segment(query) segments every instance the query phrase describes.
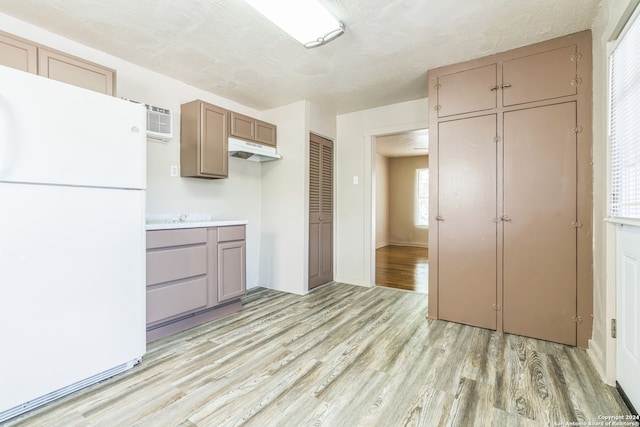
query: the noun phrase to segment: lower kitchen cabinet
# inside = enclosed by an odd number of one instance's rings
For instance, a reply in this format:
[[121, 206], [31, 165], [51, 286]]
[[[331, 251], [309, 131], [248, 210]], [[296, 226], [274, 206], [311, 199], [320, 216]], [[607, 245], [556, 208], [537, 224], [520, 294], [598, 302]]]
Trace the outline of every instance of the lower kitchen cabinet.
[[245, 225], [219, 227], [154, 230], [147, 231], [147, 342], [152, 341], [165, 336], [240, 310], [242, 306], [240, 299], [246, 292], [246, 260]]
[[218, 241], [218, 275], [217, 288], [218, 302], [220, 303], [233, 300], [245, 294], [246, 290], [246, 259], [245, 226], [235, 226], [231, 227], [219, 228]]

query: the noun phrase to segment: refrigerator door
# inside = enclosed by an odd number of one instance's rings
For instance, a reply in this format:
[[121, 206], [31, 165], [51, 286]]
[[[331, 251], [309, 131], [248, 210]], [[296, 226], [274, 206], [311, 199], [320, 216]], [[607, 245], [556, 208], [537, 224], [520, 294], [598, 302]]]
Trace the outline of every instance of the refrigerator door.
[[145, 353], [145, 271], [144, 191], [77, 187], [0, 183], [0, 282], [0, 412], [138, 358]]
[[0, 181], [142, 189], [146, 187], [146, 119], [144, 106], [6, 67], [0, 65]]

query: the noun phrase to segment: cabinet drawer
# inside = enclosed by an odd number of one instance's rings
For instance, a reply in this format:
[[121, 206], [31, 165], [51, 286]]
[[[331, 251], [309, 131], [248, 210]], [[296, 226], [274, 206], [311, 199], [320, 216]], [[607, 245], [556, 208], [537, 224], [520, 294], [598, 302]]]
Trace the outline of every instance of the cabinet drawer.
[[218, 227], [218, 237], [217, 241], [219, 242], [241, 240], [245, 240], [245, 225], [240, 225], [238, 226], [234, 226]]
[[207, 246], [202, 246], [197, 246], [163, 250], [147, 253], [147, 285], [151, 285], [207, 274]]
[[204, 277], [198, 279], [187, 281], [147, 291], [146, 297], [147, 305], [147, 314], [146, 320], [147, 324], [205, 307], [207, 303], [207, 279]]
[[147, 231], [146, 236], [146, 248], [150, 249], [204, 243], [207, 241], [207, 233], [205, 228], [191, 228], [189, 229], [179, 229], [161, 230]]

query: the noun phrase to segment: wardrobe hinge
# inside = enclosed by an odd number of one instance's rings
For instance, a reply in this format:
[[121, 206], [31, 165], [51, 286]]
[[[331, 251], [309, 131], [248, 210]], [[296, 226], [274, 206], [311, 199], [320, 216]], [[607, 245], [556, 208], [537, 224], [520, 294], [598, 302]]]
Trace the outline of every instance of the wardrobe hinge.
[[578, 324], [582, 323], [583, 320], [581, 316], [572, 316], [571, 319], [574, 322]]
[[583, 223], [579, 221], [573, 221], [571, 224], [572, 227], [575, 228], [581, 228], [583, 227]]
[[571, 85], [574, 86], [580, 85], [582, 83], [582, 79], [580, 77], [576, 77], [578, 78], [571, 80]]
[[439, 111], [441, 109], [441, 105], [435, 105], [434, 108], [435, 111]]
[[582, 54], [578, 52], [579, 53], [575, 53], [571, 55], [570, 54], [570, 59], [572, 62], [576, 62], [582, 59]]
[[498, 311], [502, 308], [501, 307], [499, 304], [493, 304], [492, 307], [493, 310]]
[[494, 138], [494, 142], [497, 143], [501, 142], [501, 140], [502, 140], [500, 136], [495, 136]]
[[578, 126], [574, 128], [572, 128], [572, 131], [575, 133], [581, 133], [583, 131], [583, 127], [582, 126]]
[[442, 84], [438, 83], [434, 85], [435, 90], [436, 89], [440, 89], [442, 86]]

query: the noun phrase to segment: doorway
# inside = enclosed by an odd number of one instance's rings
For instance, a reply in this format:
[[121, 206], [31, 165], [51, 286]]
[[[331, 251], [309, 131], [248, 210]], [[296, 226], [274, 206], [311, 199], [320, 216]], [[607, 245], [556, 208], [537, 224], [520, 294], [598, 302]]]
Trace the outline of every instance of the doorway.
[[374, 194], [375, 224], [374, 228], [375, 240], [375, 285], [427, 294], [428, 287], [428, 219], [429, 191], [428, 134], [427, 128], [409, 131], [374, 136], [373, 141], [375, 156], [375, 187]]

